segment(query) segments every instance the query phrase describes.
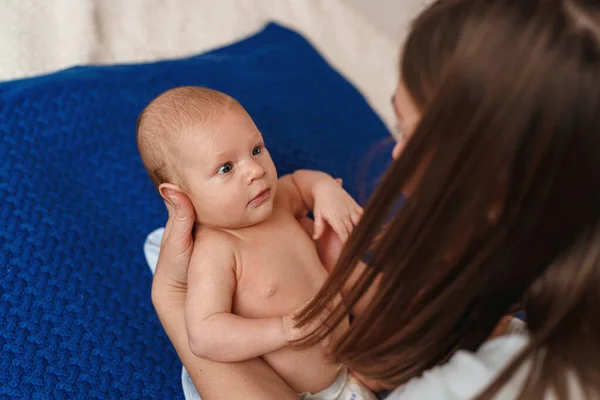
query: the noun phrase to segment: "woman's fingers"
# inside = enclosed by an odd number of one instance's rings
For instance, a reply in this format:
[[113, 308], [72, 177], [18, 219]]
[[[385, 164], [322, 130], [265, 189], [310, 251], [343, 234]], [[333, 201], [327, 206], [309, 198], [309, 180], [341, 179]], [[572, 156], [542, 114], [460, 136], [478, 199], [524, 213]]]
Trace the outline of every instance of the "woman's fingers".
[[171, 201], [171, 208], [169, 218], [173, 220], [173, 234], [175, 239], [179, 239], [190, 234], [195, 220], [194, 209], [188, 197], [180, 193], [171, 192], [169, 198]]
[[190, 200], [183, 193], [177, 193], [173, 191], [169, 191], [169, 202], [165, 202], [169, 213], [169, 217], [165, 231], [164, 239], [174, 243], [183, 244], [185, 248], [191, 243], [193, 226], [195, 221], [195, 216], [193, 207]]
[[171, 216], [175, 214], [174, 206], [169, 203], [170, 202], [164, 201], [166, 207], [168, 212], [168, 217], [163, 234], [161, 241], [160, 248], [162, 249], [170, 234], [172, 226], [172, 220]]
[[153, 288], [153, 292], [166, 285], [170, 285], [171, 287], [175, 284], [185, 286], [187, 279], [187, 272], [191, 257], [193, 246], [193, 237], [192, 232], [194, 224], [195, 216], [191, 202], [184, 194], [177, 193], [170, 191], [168, 195], [168, 200], [165, 202], [169, 215], [165, 228], [156, 267]]

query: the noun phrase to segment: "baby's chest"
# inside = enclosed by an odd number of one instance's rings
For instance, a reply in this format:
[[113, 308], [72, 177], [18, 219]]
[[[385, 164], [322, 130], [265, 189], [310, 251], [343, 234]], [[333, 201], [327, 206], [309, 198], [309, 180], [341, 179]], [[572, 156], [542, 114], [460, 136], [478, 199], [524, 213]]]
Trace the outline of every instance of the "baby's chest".
[[267, 243], [257, 246], [245, 248], [241, 255], [241, 275], [237, 285], [234, 303], [234, 311], [240, 315], [253, 318], [284, 315], [293, 311], [318, 292], [327, 275], [319, 260], [310, 238], [289, 238], [273, 238]]

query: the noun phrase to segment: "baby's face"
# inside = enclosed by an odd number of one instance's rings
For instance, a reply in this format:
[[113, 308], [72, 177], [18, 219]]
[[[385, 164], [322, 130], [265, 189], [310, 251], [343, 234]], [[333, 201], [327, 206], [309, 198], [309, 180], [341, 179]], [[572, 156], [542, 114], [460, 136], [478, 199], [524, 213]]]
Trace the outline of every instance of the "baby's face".
[[273, 162], [264, 144], [262, 136], [248, 114], [240, 110], [227, 110], [223, 115], [216, 117], [214, 122], [200, 128], [192, 128], [190, 132], [186, 132], [178, 144], [179, 162], [184, 183], [189, 192], [188, 194], [195, 208], [197, 221], [206, 226], [234, 229], [250, 226], [268, 219], [272, 212], [277, 182], [277, 173]]

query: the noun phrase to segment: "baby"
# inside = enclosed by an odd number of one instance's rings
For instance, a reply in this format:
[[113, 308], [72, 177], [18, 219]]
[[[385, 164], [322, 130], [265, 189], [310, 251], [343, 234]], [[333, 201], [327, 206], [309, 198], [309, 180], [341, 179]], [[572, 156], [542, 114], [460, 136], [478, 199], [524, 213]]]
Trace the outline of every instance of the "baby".
[[[314, 331], [319, 320], [302, 329], [294, 328], [293, 314], [316, 294], [328, 275], [320, 261], [314, 243], [298, 221], [309, 209], [314, 213], [316, 237], [322, 232], [327, 222], [344, 241], [359, 220], [363, 210], [334, 179], [325, 173], [303, 170], [277, 179], [277, 172], [260, 133], [245, 109], [234, 99], [223, 93], [201, 87], [182, 87], [167, 91], [155, 98], [143, 111], [138, 119], [137, 142], [142, 161], [161, 196], [167, 201], [170, 191], [185, 193], [193, 204], [196, 215], [194, 250], [188, 273], [188, 290], [186, 306], [186, 324], [190, 348], [197, 356], [221, 362], [235, 362], [261, 356], [302, 399], [374, 399], [374, 395], [352, 377], [343, 366], [327, 362], [327, 342], [303, 350], [288, 345]], [[347, 323], [341, 325], [332, 334], [333, 341], [347, 329]]]

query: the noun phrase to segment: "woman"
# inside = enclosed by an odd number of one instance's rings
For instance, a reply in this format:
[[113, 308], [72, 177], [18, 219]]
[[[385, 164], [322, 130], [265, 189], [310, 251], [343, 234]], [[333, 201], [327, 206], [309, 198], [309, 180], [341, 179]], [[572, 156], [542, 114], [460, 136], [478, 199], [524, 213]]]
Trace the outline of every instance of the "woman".
[[[600, 5], [597, 1], [555, 0], [438, 0], [416, 20], [405, 46], [399, 84], [393, 102], [401, 128], [411, 136], [400, 157], [401, 143], [393, 150], [395, 160], [382, 180], [320, 294], [301, 316], [302, 324], [317, 314], [336, 292], [343, 291], [348, 299], [311, 341], [322, 339], [359, 300], [363, 305], [347, 334], [333, 347], [334, 356], [356, 372], [397, 389], [388, 397], [394, 399], [506, 398], [572, 398], [600, 396], [600, 241], [597, 236], [600, 218]], [[153, 287], [153, 301], [163, 325], [204, 399], [233, 398], [295, 398], [294, 394], [259, 360], [238, 364], [217, 364], [195, 358], [188, 350], [183, 318], [186, 272], [192, 246], [192, 212], [187, 200], [174, 196]], [[530, 335], [506, 337], [483, 343], [504, 314], [521, 301], [527, 310]], [[410, 196], [399, 211], [389, 216], [402, 191], [410, 187]], [[368, 268], [359, 262], [373, 246]]]

